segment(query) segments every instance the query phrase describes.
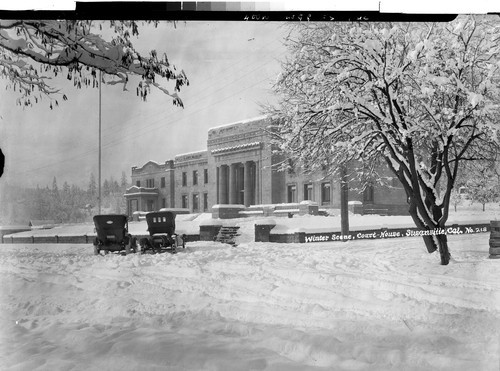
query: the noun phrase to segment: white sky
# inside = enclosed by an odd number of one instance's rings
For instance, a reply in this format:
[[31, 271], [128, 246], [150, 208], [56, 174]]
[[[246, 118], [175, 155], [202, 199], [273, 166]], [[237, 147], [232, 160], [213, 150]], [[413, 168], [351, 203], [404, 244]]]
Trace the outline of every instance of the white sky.
[[[270, 97], [270, 87], [279, 72], [279, 59], [284, 59], [285, 51], [282, 41], [285, 30], [277, 24], [268, 23], [220, 22], [189, 22], [177, 24], [175, 29], [172, 24], [163, 24], [157, 29], [144, 27], [135, 45], [146, 51], [155, 48], [160, 56], [165, 50], [171, 63], [185, 70], [191, 84], [180, 93], [185, 105], [184, 109], [172, 105], [171, 98], [156, 90], [144, 103], [136, 95], [134, 81], [128, 84], [129, 92], [122, 92], [122, 86], [102, 86], [102, 180], [112, 176], [119, 180], [123, 171], [130, 175], [130, 167], [152, 160], [162, 163], [178, 154], [205, 149], [208, 128], [260, 115], [259, 102], [266, 102]], [[98, 170], [98, 90], [90, 88], [74, 89], [65, 77], [54, 79], [54, 86], [62, 87], [70, 100], [64, 102], [60, 99], [59, 107], [50, 110], [46, 101], [25, 110], [15, 105], [16, 94], [4, 89], [5, 83], [0, 80], [0, 87], [3, 97], [0, 103], [0, 146], [6, 154], [5, 181], [40, 186], [50, 185], [55, 175], [60, 186], [65, 181], [86, 186], [92, 171], [96, 177]]]
[[[170, 98], [155, 90], [146, 103], [140, 101], [135, 95], [135, 83], [129, 83], [129, 92], [123, 92], [120, 86], [104, 86], [102, 103], [103, 179], [111, 177], [119, 180], [123, 171], [130, 175], [132, 165], [140, 166], [150, 160], [162, 162], [182, 153], [206, 149], [207, 130], [212, 127], [261, 115], [259, 104], [273, 99], [270, 89], [280, 70], [278, 60], [285, 58], [286, 52], [281, 42], [286, 31], [278, 23], [250, 22], [186, 22], [174, 28], [170, 23], [154, 30], [141, 29], [140, 38], [134, 43], [145, 52], [155, 48], [159, 54], [166, 52], [171, 63], [185, 70], [191, 84], [180, 92], [186, 108], [173, 107]], [[1, 181], [32, 186], [50, 185], [55, 175], [60, 186], [65, 181], [86, 187], [91, 172], [98, 176], [98, 89], [74, 89], [65, 78], [54, 79], [54, 86], [61, 87], [70, 99], [51, 111], [46, 102], [25, 110], [15, 106], [16, 95], [4, 89], [5, 83], [0, 79], [0, 146], [6, 155], [6, 169]], [[380, 9], [386, 12], [396, 11], [411, 12], [482, 12], [500, 7], [497, 1], [479, 0], [472, 2], [432, 2], [425, 0], [404, 5], [394, 0], [377, 1], [364, 0], [351, 2], [299, 1], [272, 1], [267, 3], [282, 5], [284, 9], [348, 9]], [[23, 0], [1, 4], [1, 8], [73, 9], [74, 1], [63, 0], [34, 2]]]

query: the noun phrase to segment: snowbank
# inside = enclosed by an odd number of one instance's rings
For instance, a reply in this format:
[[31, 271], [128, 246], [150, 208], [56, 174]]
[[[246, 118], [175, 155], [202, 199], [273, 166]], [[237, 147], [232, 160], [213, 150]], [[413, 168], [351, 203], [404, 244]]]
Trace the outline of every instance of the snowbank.
[[1, 308], [0, 369], [146, 370], [347, 370], [497, 370], [499, 362], [500, 286], [500, 260], [488, 260], [488, 234], [449, 236], [453, 261], [447, 266], [440, 266], [437, 254], [428, 255], [419, 237], [388, 240], [299, 244], [250, 243], [253, 223], [241, 220], [237, 248], [213, 242], [191, 242], [177, 254], [93, 256], [91, 245], [2, 245], [0, 252]]

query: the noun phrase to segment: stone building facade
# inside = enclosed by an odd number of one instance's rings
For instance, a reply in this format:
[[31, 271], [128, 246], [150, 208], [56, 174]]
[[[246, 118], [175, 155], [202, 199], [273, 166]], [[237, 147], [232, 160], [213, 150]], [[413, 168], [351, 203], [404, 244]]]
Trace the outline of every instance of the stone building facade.
[[259, 204], [282, 203], [282, 181], [283, 175], [273, 171], [272, 166], [277, 160], [276, 155], [272, 155], [270, 137], [267, 131], [270, 123], [264, 116], [253, 120], [217, 127], [209, 130], [207, 143], [208, 155], [209, 174], [214, 181], [214, 187], [209, 196], [210, 205], [221, 204], [239, 204], [247, 206]]
[[174, 204], [170, 207], [188, 209], [192, 212], [204, 212], [209, 211], [209, 195], [211, 191], [210, 181], [211, 177], [209, 176], [208, 155], [208, 151], [200, 151], [176, 156], [174, 160], [175, 173]]
[[159, 164], [153, 161], [149, 161], [141, 167], [136, 166], [132, 167], [132, 186], [127, 190], [125, 195], [127, 202], [127, 212], [130, 216], [134, 211], [153, 211], [165, 207], [173, 207], [175, 203], [174, 161], [170, 160], [163, 164]]
[[[132, 178], [133, 186], [126, 191], [127, 211], [129, 215], [136, 211], [150, 211], [162, 208], [176, 208], [186, 209], [192, 212], [210, 212], [214, 205], [244, 205], [295, 204], [306, 200], [315, 202], [323, 209], [340, 207], [340, 186], [338, 180], [323, 174], [304, 175], [298, 171], [277, 171], [276, 167], [283, 159], [272, 151], [269, 132], [270, 122], [265, 116], [208, 129], [207, 150], [178, 155], [162, 164], [150, 161], [141, 167], [132, 167]], [[365, 212], [383, 212], [389, 214], [407, 214], [406, 197], [401, 185], [388, 177], [389, 185], [368, 187], [363, 193], [353, 191], [349, 193], [349, 200], [362, 202]]]

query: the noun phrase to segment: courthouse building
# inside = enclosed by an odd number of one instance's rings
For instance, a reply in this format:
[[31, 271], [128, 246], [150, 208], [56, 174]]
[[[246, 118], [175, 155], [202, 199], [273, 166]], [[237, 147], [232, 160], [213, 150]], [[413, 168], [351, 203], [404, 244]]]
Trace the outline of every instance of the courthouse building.
[[[245, 205], [295, 204], [306, 200], [316, 202], [321, 209], [340, 208], [340, 188], [338, 180], [323, 174], [307, 175], [301, 174], [299, 168], [294, 171], [277, 171], [276, 167], [283, 159], [272, 151], [269, 132], [270, 120], [263, 116], [250, 120], [242, 121], [209, 129], [206, 150], [178, 155], [173, 159], [160, 163], [149, 161], [141, 167], [132, 167], [132, 186], [126, 192], [127, 212], [130, 216], [136, 211], [151, 211], [163, 208], [182, 208], [194, 213], [201, 212], [210, 212], [214, 205]], [[384, 210], [388, 214], [407, 214], [408, 208], [404, 191], [398, 181], [394, 179], [386, 186], [370, 186], [362, 193], [351, 191], [348, 199], [362, 202], [365, 212]]]

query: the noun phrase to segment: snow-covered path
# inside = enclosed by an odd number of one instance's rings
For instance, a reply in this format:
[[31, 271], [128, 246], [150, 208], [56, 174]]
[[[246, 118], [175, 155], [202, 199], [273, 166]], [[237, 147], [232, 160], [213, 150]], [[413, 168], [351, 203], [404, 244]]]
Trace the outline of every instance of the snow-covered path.
[[13, 370], [331, 370], [498, 370], [500, 342], [500, 260], [488, 260], [488, 234], [450, 236], [453, 261], [446, 267], [440, 266], [438, 256], [426, 254], [420, 237], [389, 240], [300, 244], [246, 243], [244, 236], [238, 247], [209, 242], [192, 242], [178, 254], [93, 256], [91, 245], [0, 245], [0, 326], [0, 369]]

